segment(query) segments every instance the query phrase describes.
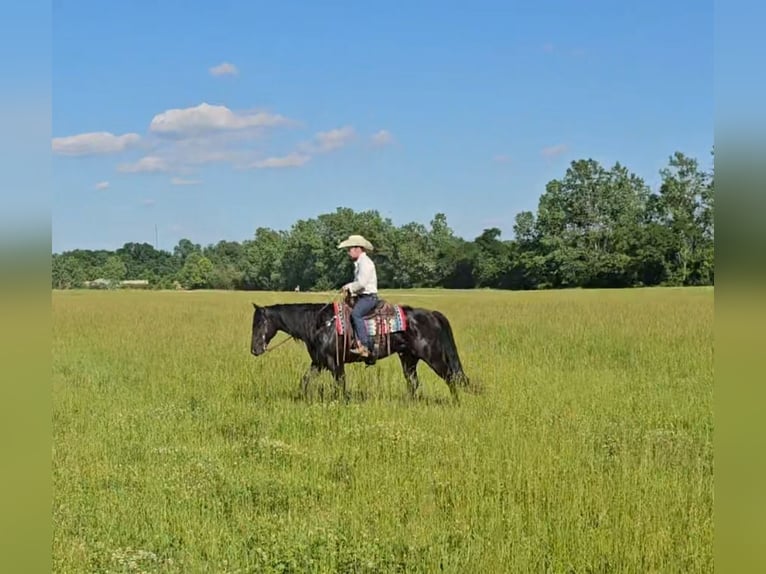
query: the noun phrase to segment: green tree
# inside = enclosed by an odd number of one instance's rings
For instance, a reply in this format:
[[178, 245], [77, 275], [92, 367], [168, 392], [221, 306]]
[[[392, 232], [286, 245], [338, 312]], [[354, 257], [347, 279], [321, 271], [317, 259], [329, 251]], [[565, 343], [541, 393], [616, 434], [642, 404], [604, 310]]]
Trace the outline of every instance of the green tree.
[[212, 263], [209, 259], [198, 252], [193, 252], [188, 255], [178, 277], [180, 284], [187, 289], [203, 289], [209, 287], [214, 268]]
[[522, 211], [517, 214], [514, 224], [514, 233], [515, 239], [511, 252], [511, 265], [509, 281], [509, 287], [513, 289], [530, 289], [537, 288], [544, 280], [545, 258], [542, 252], [535, 217], [531, 211]]
[[511, 244], [500, 239], [501, 230], [497, 228], [485, 229], [474, 241], [477, 246], [478, 256], [475, 266], [476, 283], [477, 287], [498, 288], [507, 288], [509, 281], [509, 275], [511, 267]]
[[178, 259], [179, 267], [182, 267], [188, 257], [193, 253], [201, 253], [202, 251], [201, 246], [192, 242], [192, 241], [186, 238], [182, 238], [174, 248], [173, 253], [174, 257]]
[[449, 225], [445, 214], [440, 212], [436, 214], [430, 223], [431, 228], [429, 236], [430, 250], [435, 262], [435, 268], [432, 280], [432, 285], [444, 285], [453, 274], [459, 258], [460, 252], [460, 245], [452, 229]]
[[83, 265], [77, 257], [70, 254], [54, 254], [52, 261], [52, 286], [56, 289], [74, 289], [83, 287], [86, 280], [86, 274]]
[[391, 281], [391, 286], [395, 288], [416, 288], [429, 287], [435, 285], [436, 270], [437, 266], [430, 243], [429, 233], [425, 226], [419, 223], [412, 222], [404, 225], [394, 231], [390, 257], [393, 265]]
[[687, 156], [680, 152], [675, 152], [669, 159], [668, 166], [660, 170], [662, 181], [657, 199], [654, 203], [656, 220], [670, 230], [674, 243], [674, 258], [669, 282], [673, 284], [702, 284], [710, 282], [712, 277], [713, 229], [713, 208], [714, 192], [712, 175], [700, 169], [697, 160]]
[[626, 285], [631, 282], [631, 260], [628, 253], [630, 240], [640, 226], [645, 212], [649, 191], [642, 179], [631, 173], [618, 162], [608, 171], [593, 159], [573, 161], [562, 179], [550, 181], [539, 203], [536, 231], [541, 254], [545, 256], [545, 264], [542, 268], [543, 282], [555, 286], [611, 286]]
[[117, 255], [113, 255], [108, 257], [108, 258], [104, 264], [102, 274], [104, 279], [106, 279], [114, 283], [118, 283], [126, 278], [127, 272], [127, 267], [122, 258]]
[[448, 288], [457, 289], [473, 289], [476, 285], [476, 265], [479, 257], [477, 245], [472, 241], [467, 241], [461, 238], [457, 238], [455, 248], [454, 259], [452, 263], [446, 271], [446, 275], [443, 281], [443, 286]]
[[330, 285], [323, 285], [319, 280], [326, 270], [326, 251], [319, 222], [315, 219], [297, 221], [292, 227], [287, 237], [281, 264], [281, 272], [283, 287], [298, 286], [303, 290], [327, 289]]
[[245, 255], [245, 250], [242, 244], [234, 241], [227, 241], [221, 240], [217, 244], [208, 246], [203, 249], [203, 255], [210, 260], [214, 268], [209, 280], [211, 288], [227, 290], [238, 288], [242, 285], [246, 268]]
[[243, 244], [244, 258], [243, 284], [247, 289], [266, 290], [277, 290], [289, 287], [282, 278], [281, 271], [287, 237], [286, 232], [279, 232], [271, 229], [259, 227], [256, 231], [254, 239]]

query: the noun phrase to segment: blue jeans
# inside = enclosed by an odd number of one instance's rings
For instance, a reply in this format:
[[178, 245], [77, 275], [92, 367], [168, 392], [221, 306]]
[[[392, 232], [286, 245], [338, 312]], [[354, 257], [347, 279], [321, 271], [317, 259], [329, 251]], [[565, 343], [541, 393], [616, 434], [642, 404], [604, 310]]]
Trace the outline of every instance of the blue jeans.
[[372, 352], [374, 343], [366, 331], [363, 316], [367, 314], [374, 309], [378, 301], [377, 295], [376, 294], [364, 295], [359, 297], [352, 311], [351, 316], [356, 336], [363, 345], [367, 347]]

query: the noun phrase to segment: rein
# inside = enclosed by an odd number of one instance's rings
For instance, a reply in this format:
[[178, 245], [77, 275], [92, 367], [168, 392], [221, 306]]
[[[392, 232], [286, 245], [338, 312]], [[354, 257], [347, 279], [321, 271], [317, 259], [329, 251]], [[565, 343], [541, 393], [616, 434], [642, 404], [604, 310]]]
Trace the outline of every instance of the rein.
[[285, 339], [279, 343], [273, 346], [267, 347], [265, 351], [265, 352], [269, 352], [277, 348], [292, 339], [292, 337], [288, 336], [289, 337]]
[[[321, 307], [318, 313], [319, 314], [332, 304], [337, 302], [339, 303], [344, 301], [345, 297], [341, 294], [335, 294], [331, 300], [326, 303], [323, 307]], [[341, 354], [340, 345], [337, 334], [335, 337], [335, 351], [336, 365], [340, 365]], [[343, 340], [343, 360], [345, 363], [346, 353], [346, 347], [348, 343], [348, 333], [344, 331]], [[329, 321], [327, 325], [332, 324]]]
[[331, 300], [321, 307], [317, 314], [319, 314], [332, 304], [337, 302], [341, 302], [345, 299], [344, 298], [342, 294], [335, 294]]

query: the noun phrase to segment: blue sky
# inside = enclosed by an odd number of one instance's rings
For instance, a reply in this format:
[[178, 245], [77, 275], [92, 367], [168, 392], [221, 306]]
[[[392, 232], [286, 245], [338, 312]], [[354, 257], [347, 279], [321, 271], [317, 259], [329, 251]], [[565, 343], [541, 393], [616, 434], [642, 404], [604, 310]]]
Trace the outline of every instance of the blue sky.
[[160, 248], [171, 249], [182, 236], [205, 245], [222, 239], [245, 240], [260, 226], [286, 230], [294, 221], [346, 206], [357, 210], [376, 209], [399, 225], [413, 220], [427, 224], [436, 212], [443, 211], [457, 234], [472, 239], [486, 227], [498, 226], [509, 239], [517, 212], [534, 209], [547, 181], [562, 176], [571, 160], [592, 157], [608, 166], [619, 160], [655, 187], [669, 155], [677, 149], [696, 157], [708, 168], [713, 140], [713, 11], [711, 2], [642, 3], [588, 2], [470, 2], [453, 9], [436, 2], [389, 3], [385, 7], [356, 2], [286, 3], [143, 1], [65, 3], [53, 0], [52, 116], [53, 160], [52, 240], [54, 252], [75, 248], [114, 249], [129, 241], [154, 243], [157, 224]]

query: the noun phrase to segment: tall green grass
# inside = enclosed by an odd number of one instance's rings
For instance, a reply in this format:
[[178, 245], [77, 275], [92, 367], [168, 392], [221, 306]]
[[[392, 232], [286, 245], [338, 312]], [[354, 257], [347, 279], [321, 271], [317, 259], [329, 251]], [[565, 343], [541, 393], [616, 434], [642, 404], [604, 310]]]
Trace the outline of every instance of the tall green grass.
[[294, 398], [308, 363], [305, 348], [292, 341], [257, 359], [249, 354], [251, 302], [324, 300], [311, 294], [83, 292], [54, 292], [54, 571], [60, 572], [712, 572], [713, 292], [709, 288], [519, 293], [424, 291], [383, 293], [389, 300], [441, 309], [451, 320], [465, 369], [482, 386], [482, 394], [463, 394], [458, 407], [450, 401], [448, 387], [424, 364], [419, 365], [420, 399], [411, 402], [397, 357], [379, 362], [375, 367], [349, 366], [347, 375], [352, 401], [346, 405], [319, 398], [317, 387], [333, 388], [329, 374], [317, 379], [307, 403]]

